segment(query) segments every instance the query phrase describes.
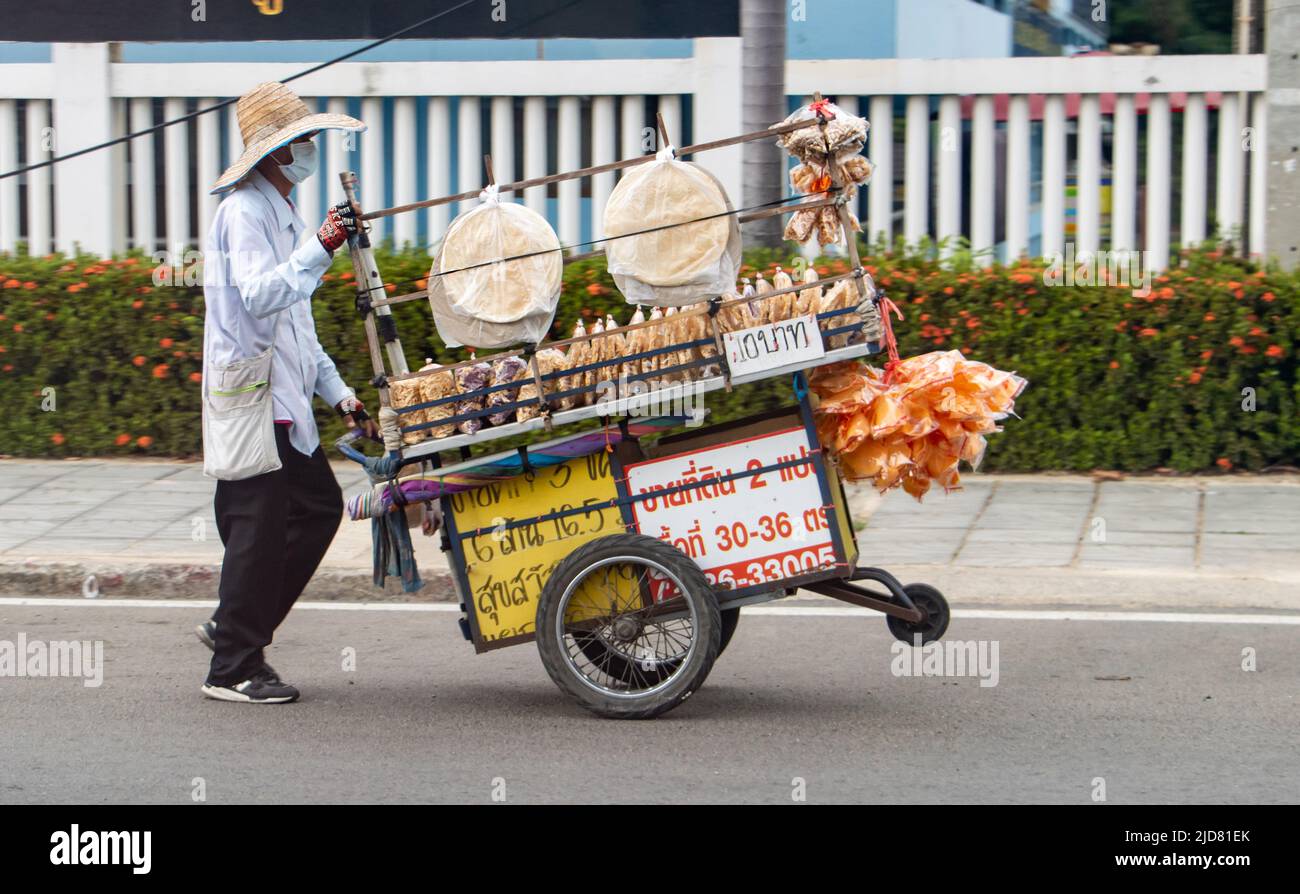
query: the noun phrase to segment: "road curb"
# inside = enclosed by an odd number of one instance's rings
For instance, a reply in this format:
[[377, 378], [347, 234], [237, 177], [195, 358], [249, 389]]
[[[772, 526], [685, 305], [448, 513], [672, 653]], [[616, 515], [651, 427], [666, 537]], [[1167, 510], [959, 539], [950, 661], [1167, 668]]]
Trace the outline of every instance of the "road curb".
[[[0, 563], [0, 596], [95, 596], [107, 598], [207, 599], [216, 598], [220, 572], [220, 564], [170, 563], [121, 563], [106, 561], [63, 562], [30, 560], [22, 562]], [[452, 602], [456, 599], [452, 577], [448, 571], [436, 568], [421, 572], [424, 587], [416, 593], [403, 593], [399, 579], [390, 579], [382, 590], [373, 585], [371, 571], [362, 569], [325, 567], [318, 569], [301, 598], [322, 601], [419, 602]]]

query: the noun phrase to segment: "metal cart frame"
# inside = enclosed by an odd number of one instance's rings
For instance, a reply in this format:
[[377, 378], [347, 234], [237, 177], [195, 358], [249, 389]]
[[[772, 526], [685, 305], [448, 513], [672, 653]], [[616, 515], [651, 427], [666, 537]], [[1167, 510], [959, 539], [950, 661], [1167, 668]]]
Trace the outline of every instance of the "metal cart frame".
[[[602, 420], [606, 431], [627, 433], [628, 415], [651, 401], [670, 405], [690, 391], [701, 394], [777, 377], [788, 377], [795, 403], [786, 409], [808, 440], [808, 456], [733, 473], [728, 478], [744, 479], [797, 466], [812, 466], [833, 544], [835, 565], [803, 569], [798, 573], [723, 590], [710, 588], [705, 611], [690, 608], [692, 622], [708, 628], [713, 609], [730, 614], [731, 629], [740, 606], [787, 596], [801, 588], [885, 614], [896, 637], [927, 642], [943, 635], [949, 612], [941, 593], [926, 585], [904, 585], [881, 568], [859, 567], [844, 490], [818, 440], [806, 373], [809, 368], [877, 353], [880, 345], [861, 336], [863, 324], [850, 318], [856, 307], [817, 313], [817, 326], [827, 346], [836, 335], [856, 338], [858, 342], [825, 350], [823, 357], [746, 375], [733, 375], [728, 365], [718, 314], [738, 302], [714, 299], [703, 309], [683, 312], [707, 314], [707, 335], [703, 338], [542, 375], [536, 352], [549, 347], [565, 347], [581, 338], [536, 345], [439, 368], [441, 376], [469, 364], [517, 356], [528, 361], [537, 396], [423, 423], [400, 426], [404, 436], [482, 416], [536, 406], [541, 412], [533, 418], [403, 446], [395, 460], [399, 468], [419, 463], [436, 479], [476, 465], [517, 457], [521, 474], [531, 471], [529, 445], [489, 456], [472, 457], [470, 448], [513, 436], [541, 433], [553, 438], [556, 429], [591, 420]], [[348, 244], [357, 284], [356, 307], [362, 318], [381, 408], [398, 413], [429, 409], [506, 389], [519, 389], [521, 380], [487, 387], [474, 395], [464, 394], [393, 408], [389, 384], [422, 376], [408, 369], [391, 310], [393, 305], [425, 298], [426, 292], [389, 296], [374, 257], [365, 223]], [[584, 693], [562, 677], [540, 637], [541, 609], [533, 631], [489, 640], [482, 632], [469, 578], [466, 545], [489, 532], [481, 528], [461, 530], [447, 495], [440, 497], [443, 518], [442, 547], [451, 554], [451, 569], [464, 614], [461, 631], [482, 652], [538, 638], [545, 666], [560, 686], [583, 699]], [[616, 495], [597, 504], [505, 519], [507, 531], [616, 508], [624, 532], [639, 532], [634, 507], [648, 496], [630, 492], [626, 457], [611, 448], [606, 450]], [[693, 350], [696, 358], [626, 378], [631, 392], [568, 409], [552, 409], [556, 400], [576, 396], [610, 383], [560, 390], [561, 380], [586, 371], [616, 371], [627, 362], [649, 356], [680, 358]], [[849, 244], [850, 272], [820, 281], [823, 287], [851, 278], [861, 299], [879, 298], [860, 261], [843, 192], [843, 174], [835, 163], [830, 164], [832, 194], [741, 216], [742, 221], [814, 207], [836, 206]], [[715, 652], [688, 687], [671, 699], [631, 710], [610, 693], [597, 705], [586, 699], [586, 706], [608, 716], [652, 716], [672, 707], [702, 683]], [[497, 186], [503, 193], [630, 167], [653, 160], [653, 155]], [[826, 118], [820, 118], [681, 149], [681, 156], [779, 135], [806, 126], [826, 127]], [[361, 214], [363, 221], [474, 198], [476, 191]], [[360, 209], [358, 179], [352, 172], [339, 175], [347, 198]], [[354, 447], [355, 431], [336, 445], [347, 458], [363, 463], [368, 458]], [[639, 388], [668, 373], [701, 377], [647, 390]], [[660, 674], [687, 666], [688, 657], [657, 659]], [[798, 284], [747, 300], [765, 301], [809, 287]], [[698, 481], [675, 488], [684, 491], [710, 486], [711, 481]], [[637, 612], [656, 612], [647, 595]], [[597, 253], [566, 257], [566, 263]], [[491, 183], [491, 157], [485, 159]], [[660, 136], [668, 142], [661, 118]], [[677, 589], [684, 599], [687, 583]], [[684, 426], [690, 419], [671, 419]], [[668, 685], [661, 680], [652, 689]]]

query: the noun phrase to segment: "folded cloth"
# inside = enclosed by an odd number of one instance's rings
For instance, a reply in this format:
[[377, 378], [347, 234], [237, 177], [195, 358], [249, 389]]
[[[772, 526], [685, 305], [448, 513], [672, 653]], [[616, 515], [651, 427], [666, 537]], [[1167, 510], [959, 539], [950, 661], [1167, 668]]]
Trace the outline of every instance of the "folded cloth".
[[[382, 589], [388, 576], [401, 577], [403, 592], [417, 592], [423, 586], [414, 557], [413, 547], [404, 512], [386, 512], [379, 516], [372, 516], [372, 537], [373, 583]], [[394, 451], [383, 456], [368, 458], [363, 465], [371, 479], [390, 479], [396, 475], [401, 466], [401, 456]], [[352, 503], [359, 498], [355, 497], [349, 500], [349, 511], [352, 512]], [[373, 499], [373, 488], [371, 493], [358, 496]]]
[[404, 513], [388, 513], [382, 517], [372, 519], [373, 563], [373, 583], [382, 589], [388, 576], [401, 577], [403, 591], [409, 593], [419, 591], [423, 585], [415, 561], [412, 542]]
[[[389, 482], [373, 485], [370, 490], [352, 495], [348, 500], [346, 506], [350, 520], [358, 520], [381, 517], [389, 513], [394, 503], [393, 485]], [[403, 498], [402, 503], [418, 503], [436, 499], [440, 496], [444, 489], [440, 482], [422, 478], [412, 478], [401, 481], [398, 485]]]

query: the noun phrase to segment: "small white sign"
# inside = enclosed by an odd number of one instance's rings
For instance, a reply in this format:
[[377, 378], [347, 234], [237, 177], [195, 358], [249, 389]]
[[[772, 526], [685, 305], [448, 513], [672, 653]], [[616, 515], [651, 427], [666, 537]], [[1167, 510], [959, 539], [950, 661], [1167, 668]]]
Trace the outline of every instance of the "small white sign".
[[812, 362], [824, 357], [825, 352], [820, 331], [816, 319], [812, 314], [731, 332], [725, 333], [725, 348], [731, 375], [751, 374], [803, 362]]

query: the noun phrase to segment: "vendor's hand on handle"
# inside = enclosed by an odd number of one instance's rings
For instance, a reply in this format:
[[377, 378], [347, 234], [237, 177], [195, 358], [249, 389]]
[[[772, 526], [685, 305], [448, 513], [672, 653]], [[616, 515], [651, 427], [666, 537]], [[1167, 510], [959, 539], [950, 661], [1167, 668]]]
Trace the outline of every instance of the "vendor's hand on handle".
[[376, 422], [365, 413], [364, 406], [356, 397], [349, 397], [340, 402], [336, 408], [350, 430], [360, 427], [363, 434], [373, 440], [380, 440], [380, 432]]
[[326, 217], [317, 234], [322, 246], [331, 254], [345, 242], [349, 236], [357, 232], [359, 224], [356, 209], [350, 202], [345, 201], [332, 206], [328, 211]]

